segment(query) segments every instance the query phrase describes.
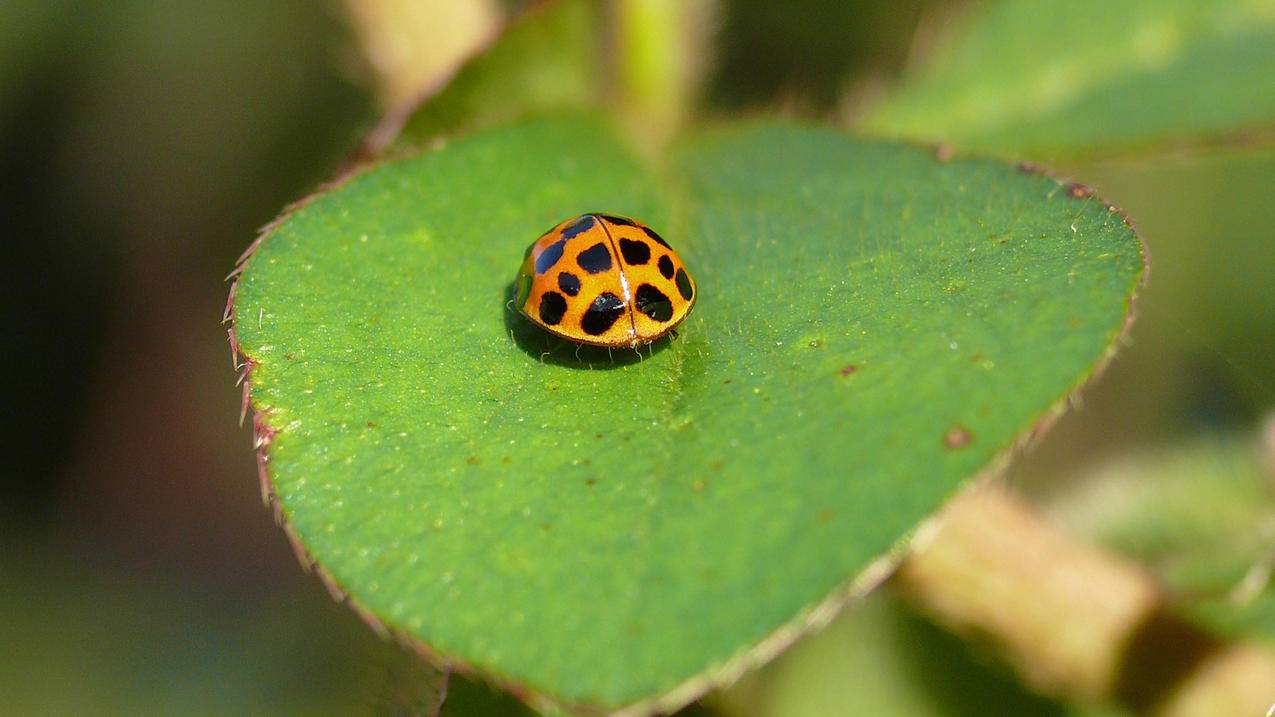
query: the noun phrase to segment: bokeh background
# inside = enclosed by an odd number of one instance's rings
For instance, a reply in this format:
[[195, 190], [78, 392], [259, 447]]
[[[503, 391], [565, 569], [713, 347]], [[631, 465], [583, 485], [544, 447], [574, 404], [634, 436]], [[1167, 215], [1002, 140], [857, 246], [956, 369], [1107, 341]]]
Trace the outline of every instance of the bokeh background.
[[[301, 569], [260, 498], [249, 432], [238, 424], [240, 396], [221, 318], [230, 270], [259, 227], [332, 175], [382, 114], [387, 97], [370, 82], [377, 61], [360, 50], [371, 21], [351, 4], [294, 0], [200, 2], [9, 0], [0, 6], [0, 212], [5, 400], [0, 528], [0, 714], [343, 714], [401, 709], [414, 700], [411, 662], [365, 627]], [[1130, 345], [1079, 407], [1010, 471], [1012, 483], [1048, 509], [1201, 441], [1260, 442], [1260, 425], [1275, 403], [1275, 150], [1245, 144], [1078, 162], [1058, 169], [1085, 181], [1132, 215], [1150, 244], [1155, 266]], [[924, 0], [893, 2], [722, 0], [712, 12], [702, 105], [710, 115], [772, 110], [842, 121], [881, 93], [963, 6]], [[880, 714], [976, 714], [985, 704], [1020, 705], [1020, 713], [1054, 713], [1064, 708], [1026, 694], [991, 657], [940, 632], [886, 594], [834, 626], [835, 641], [814, 642], [702, 709], [741, 714], [762, 703], [788, 714], [813, 714], [851, 700]], [[491, 3], [481, 11], [435, 15], [441, 69], [474, 37], [518, 3]], [[809, 675], [862, 673], [870, 663], [880, 678], [853, 689]]]

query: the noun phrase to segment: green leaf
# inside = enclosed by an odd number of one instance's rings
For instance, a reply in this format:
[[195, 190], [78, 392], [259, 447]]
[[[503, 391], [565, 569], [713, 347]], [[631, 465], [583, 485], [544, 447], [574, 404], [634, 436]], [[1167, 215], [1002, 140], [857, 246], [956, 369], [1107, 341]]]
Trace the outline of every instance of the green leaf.
[[535, 6], [514, 19], [494, 45], [464, 65], [437, 95], [427, 98], [411, 111], [394, 142], [398, 148], [421, 147], [436, 138], [462, 130], [507, 121], [534, 114], [596, 107], [603, 96], [603, 39], [600, 33], [600, 5], [592, 0], [555, 0]]
[[[1119, 214], [1077, 188], [986, 159], [946, 161], [914, 147], [859, 142], [835, 131], [785, 124], [754, 124], [687, 139], [654, 171], [639, 164], [610, 130], [588, 119], [547, 119], [476, 134], [434, 152], [373, 167], [291, 213], [272, 229], [245, 268], [237, 289], [235, 332], [252, 369], [250, 380], [275, 497], [299, 542], [360, 608], [451, 661], [465, 663], [539, 703], [611, 708], [653, 699], [674, 706], [770, 655], [874, 578], [865, 572], [966, 478], [987, 467], [1086, 378], [1119, 335], [1144, 264], [1139, 242]], [[646, 354], [577, 351], [530, 326], [506, 308], [510, 284], [528, 243], [561, 218], [593, 209], [632, 214], [663, 231], [696, 274], [701, 295], [679, 338]]]
[[1275, 1], [1256, 0], [1201, 3], [1191, 0], [1148, 3], [1131, 0], [1089, 0], [1047, 4], [1026, 0], [991, 2], [973, 12], [948, 46], [940, 49], [862, 122], [863, 129], [885, 136], [949, 142], [960, 148], [1042, 158], [1141, 150], [1159, 145], [1201, 142], [1272, 129], [1275, 119]]

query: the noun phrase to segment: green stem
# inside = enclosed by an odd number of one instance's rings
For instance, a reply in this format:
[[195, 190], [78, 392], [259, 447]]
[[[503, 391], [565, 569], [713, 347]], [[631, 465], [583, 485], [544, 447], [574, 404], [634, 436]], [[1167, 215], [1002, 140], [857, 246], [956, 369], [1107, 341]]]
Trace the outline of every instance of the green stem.
[[690, 110], [698, 81], [699, 49], [704, 44], [703, 31], [706, 26], [707, 0], [612, 0], [611, 9], [615, 85], [622, 114], [639, 137], [660, 143], [672, 135], [684, 121]]

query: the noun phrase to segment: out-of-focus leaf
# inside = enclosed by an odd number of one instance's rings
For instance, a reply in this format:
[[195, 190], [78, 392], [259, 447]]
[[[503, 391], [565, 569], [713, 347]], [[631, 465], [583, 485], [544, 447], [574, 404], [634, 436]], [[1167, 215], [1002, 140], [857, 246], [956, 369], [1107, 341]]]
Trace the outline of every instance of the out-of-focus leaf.
[[536, 114], [565, 112], [599, 106], [607, 93], [603, 85], [604, 61], [600, 3], [590, 0], [555, 0], [534, 6], [517, 17], [490, 48], [464, 65], [438, 94], [427, 98], [407, 116], [393, 143], [399, 148], [421, 146], [440, 136]]
[[500, 25], [504, 12], [497, 0], [467, 0], [461, 3], [450, 0], [346, 0], [343, 4], [362, 47], [362, 54], [383, 104], [391, 108], [419, 96], [423, 89], [444, 80], [451, 71], [490, 38]]
[[[1046, 505], [1051, 513], [1070, 528], [1154, 569], [1181, 607], [1224, 633], [1235, 634], [1255, 630], [1275, 639], [1275, 592], [1263, 577], [1266, 568], [1275, 568], [1275, 479], [1253, 440], [1244, 436], [1204, 437], [1180, 446], [1113, 463], [1093, 473], [1080, 488], [1054, 497]], [[1243, 586], [1246, 575], [1254, 584]]]
[[876, 135], [950, 143], [959, 148], [1041, 159], [1148, 149], [1159, 145], [1202, 142], [1275, 129], [1275, 3], [1270, 0], [1171, 0], [1149, 3], [1132, 0], [1081, 0], [1065, 3], [1042, 3], [1029, 0], [989, 1], [973, 11], [948, 43], [908, 76], [894, 94], [867, 115], [860, 127]]

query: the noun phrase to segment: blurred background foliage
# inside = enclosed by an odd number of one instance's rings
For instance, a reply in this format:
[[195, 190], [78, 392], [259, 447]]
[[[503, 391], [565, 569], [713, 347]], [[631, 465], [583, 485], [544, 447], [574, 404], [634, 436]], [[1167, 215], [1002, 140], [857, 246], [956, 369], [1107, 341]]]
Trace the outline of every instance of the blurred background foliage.
[[[222, 278], [261, 225], [330, 176], [383, 115], [488, 41], [518, 2], [316, 4], [298, 0], [198, 2], [11, 0], [0, 6], [0, 215], [5, 232], [3, 339], [10, 358], [0, 510], [0, 706], [6, 714], [292, 714], [409, 713], [430, 708], [437, 678], [367, 629], [302, 572], [260, 500], [248, 433], [235, 424], [240, 405], [220, 317], [227, 287]], [[1153, 568], [1191, 615], [1222, 631], [1275, 635], [1275, 610], [1260, 580], [1275, 551], [1275, 488], [1262, 421], [1275, 403], [1275, 290], [1270, 279], [1275, 228], [1275, 153], [1256, 136], [1228, 146], [1058, 160], [1058, 170], [1082, 179], [1133, 216], [1151, 247], [1155, 267], [1130, 344], [1078, 407], [1009, 471], [1012, 483], [1073, 530]], [[968, 10], [967, 3], [721, 0], [706, 14], [696, 61], [705, 85], [693, 100], [709, 115], [775, 111], [854, 122]], [[886, 589], [765, 669], [694, 709], [728, 715], [1097, 713], [1032, 697], [996, 660], [920, 619]], [[507, 714], [518, 706], [482, 687], [454, 680], [446, 714]], [[406, 23], [431, 27], [434, 35], [408, 34], [369, 56], [359, 48]], [[406, 62], [413, 80], [378, 86], [371, 79]]]

